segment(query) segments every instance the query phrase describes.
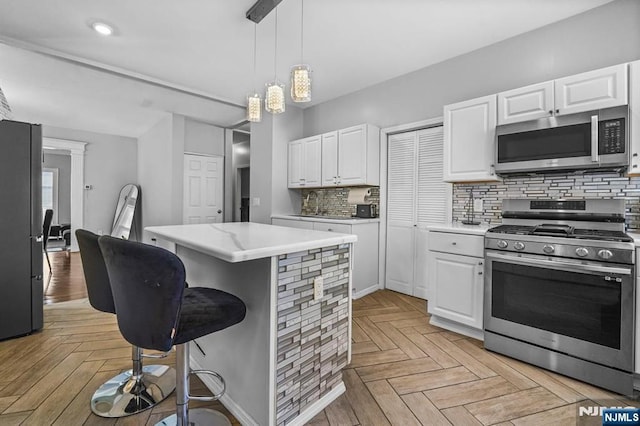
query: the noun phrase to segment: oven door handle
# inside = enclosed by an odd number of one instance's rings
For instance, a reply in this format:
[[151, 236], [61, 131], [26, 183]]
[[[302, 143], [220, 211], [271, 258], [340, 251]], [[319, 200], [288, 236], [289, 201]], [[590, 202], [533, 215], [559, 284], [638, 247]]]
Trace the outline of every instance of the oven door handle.
[[511, 256], [499, 253], [486, 253], [486, 258], [508, 261], [512, 263], [523, 264], [522, 265], [543, 267], [570, 272], [582, 272], [587, 271], [600, 273], [626, 275], [631, 275], [633, 271], [629, 268], [623, 268], [606, 266], [602, 266], [586, 264], [576, 264], [557, 260], [535, 259]]

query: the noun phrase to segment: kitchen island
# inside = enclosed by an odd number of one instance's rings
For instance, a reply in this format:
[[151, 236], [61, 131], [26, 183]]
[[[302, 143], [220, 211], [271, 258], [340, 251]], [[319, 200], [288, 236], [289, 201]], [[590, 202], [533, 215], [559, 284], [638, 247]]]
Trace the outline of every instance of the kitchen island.
[[[243, 425], [304, 424], [344, 392], [342, 370], [350, 361], [351, 311], [351, 250], [357, 236], [244, 222], [235, 223], [159, 226], [145, 228], [157, 244], [177, 254], [185, 265], [189, 285], [215, 288], [234, 294], [243, 300], [247, 307], [247, 314], [244, 321], [232, 327], [200, 338], [191, 346], [191, 365], [193, 369], [211, 369], [221, 374], [226, 382], [226, 392], [221, 401]], [[209, 376], [202, 375], [202, 379], [212, 391], [218, 392], [221, 386]], [[321, 297], [314, 296], [314, 289], [321, 291]]]

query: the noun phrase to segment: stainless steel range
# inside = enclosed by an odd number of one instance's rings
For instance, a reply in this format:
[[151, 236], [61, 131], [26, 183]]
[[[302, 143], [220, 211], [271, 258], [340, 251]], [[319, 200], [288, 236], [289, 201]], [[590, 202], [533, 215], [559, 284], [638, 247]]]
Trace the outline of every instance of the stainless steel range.
[[485, 258], [486, 264], [484, 310], [485, 348], [627, 395], [633, 393], [634, 347], [634, 240], [625, 233], [624, 200], [550, 200], [506, 199], [503, 203], [503, 225], [492, 228], [485, 235]]

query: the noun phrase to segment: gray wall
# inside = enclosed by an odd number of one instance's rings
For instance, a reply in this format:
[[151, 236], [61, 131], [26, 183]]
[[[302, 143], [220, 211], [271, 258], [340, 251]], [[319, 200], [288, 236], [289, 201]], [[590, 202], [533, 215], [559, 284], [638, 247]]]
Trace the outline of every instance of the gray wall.
[[70, 154], [52, 154], [45, 151], [44, 158], [43, 168], [51, 168], [58, 169], [58, 201], [57, 224], [70, 223], [71, 219], [70, 204], [71, 176], [71, 159]]
[[310, 108], [304, 111], [304, 136], [313, 135], [365, 122], [387, 127], [442, 116], [442, 107], [448, 104], [577, 73], [640, 59], [640, 0], [618, 0], [573, 17], [469, 53]]
[[224, 145], [224, 129], [205, 123], [189, 119], [185, 119], [185, 129], [184, 146], [185, 152], [194, 153], [225, 156]]
[[[299, 210], [300, 202], [300, 196], [299, 191], [287, 190], [287, 166], [288, 142], [300, 138], [302, 134], [302, 110], [288, 105], [285, 113], [276, 115], [265, 113], [260, 123], [251, 123], [250, 189], [251, 195], [250, 222], [271, 223], [271, 214], [292, 214]], [[260, 206], [253, 206], [254, 198], [260, 198]]]
[[84, 177], [85, 184], [93, 185], [93, 189], [84, 191], [84, 227], [94, 232], [110, 233], [120, 188], [128, 183], [137, 183], [137, 144], [134, 138], [96, 133], [50, 126], [43, 126], [43, 136], [53, 138], [84, 142], [87, 143], [85, 152]]

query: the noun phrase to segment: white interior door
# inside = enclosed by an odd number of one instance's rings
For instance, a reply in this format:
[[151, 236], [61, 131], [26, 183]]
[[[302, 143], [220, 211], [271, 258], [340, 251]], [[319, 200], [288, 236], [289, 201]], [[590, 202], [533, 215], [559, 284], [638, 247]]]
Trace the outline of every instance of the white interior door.
[[219, 156], [204, 156], [189, 154], [184, 154], [184, 181], [183, 222], [187, 224], [208, 223], [218, 223], [223, 221], [224, 201], [223, 184], [224, 158]]
[[416, 131], [388, 136], [388, 162], [387, 239], [386, 262], [386, 288], [411, 295], [413, 290], [413, 279], [415, 254], [415, 231], [416, 190], [415, 179], [416, 157]]

